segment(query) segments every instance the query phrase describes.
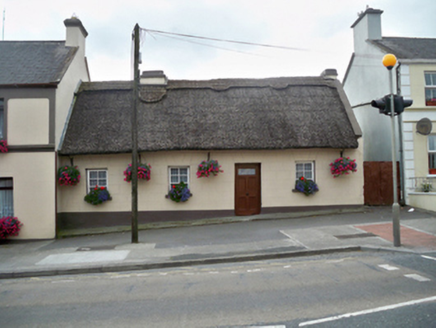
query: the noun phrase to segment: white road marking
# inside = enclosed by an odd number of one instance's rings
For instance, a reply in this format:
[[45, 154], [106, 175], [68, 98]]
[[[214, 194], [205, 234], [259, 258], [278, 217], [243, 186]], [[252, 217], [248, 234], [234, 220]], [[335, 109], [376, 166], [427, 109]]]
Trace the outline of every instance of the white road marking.
[[293, 241], [299, 244], [305, 248], [309, 249], [309, 247], [308, 247], [302, 243], [298, 240], [294, 238], [288, 234], [286, 233], [282, 230], [278, 231]]
[[212, 274], [219, 274], [219, 272], [217, 271], [210, 271], [207, 273]]
[[421, 257], [432, 260], [435, 260], [436, 262], [436, 258], [434, 257], [423, 255], [421, 255]]
[[254, 272], [258, 272], [262, 270], [258, 269], [254, 269], [252, 270], [247, 270], [248, 273]]
[[334, 321], [346, 318], [363, 315], [390, 310], [402, 307], [418, 304], [428, 302], [436, 301], [436, 296], [431, 297], [400, 303], [366, 310], [335, 316], [309, 321], [303, 322], [299, 324], [299, 327], [312, 325], [321, 323], [326, 322]]
[[406, 276], [404, 277], [410, 278], [416, 280], [420, 282], [430, 281], [431, 280], [427, 278], [417, 274], [408, 274], [403, 276]]
[[391, 271], [395, 270], [399, 270], [399, 268], [392, 266], [388, 264], [384, 264], [380, 265], [377, 265], [380, 267], [386, 270]]
[[291, 265], [287, 265], [282, 268], [288, 269], [286, 268], [291, 268]]

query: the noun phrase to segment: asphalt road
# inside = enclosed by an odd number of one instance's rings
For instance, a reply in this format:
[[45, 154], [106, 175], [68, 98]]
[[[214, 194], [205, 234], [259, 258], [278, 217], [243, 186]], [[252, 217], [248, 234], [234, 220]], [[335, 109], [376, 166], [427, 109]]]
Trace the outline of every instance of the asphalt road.
[[436, 321], [436, 254], [429, 254], [425, 257], [416, 254], [363, 252], [281, 260], [135, 272], [7, 280], [0, 280], [0, 314], [2, 327], [276, 327], [431, 327]]

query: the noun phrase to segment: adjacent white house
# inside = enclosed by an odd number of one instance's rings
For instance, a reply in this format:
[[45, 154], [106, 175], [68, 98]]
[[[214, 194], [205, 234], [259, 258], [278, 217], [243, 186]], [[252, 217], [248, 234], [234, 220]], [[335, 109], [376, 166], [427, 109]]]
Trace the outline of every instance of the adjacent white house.
[[379, 114], [379, 109], [371, 107], [370, 102], [389, 94], [389, 77], [387, 69], [382, 65], [382, 59], [385, 54], [391, 53], [395, 55], [398, 61], [394, 69], [394, 84], [395, 92], [405, 98], [413, 99], [413, 105], [405, 110], [398, 118], [397, 131], [398, 157], [401, 164], [403, 196], [406, 204], [429, 210], [436, 211], [436, 54], [436, 38], [420, 38], [386, 37], [382, 36], [382, 26], [381, 22], [382, 10], [367, 8], [352, 25], [354, 36], [354, 52], [351, 58], [343, 83], [347, 95], [363, 133], [364, 143], [363, 156], [365, 161], [391, 161], [391, 128], [390, 117]]
[[58, 148], [74, 95], [80, 81], [90, 81], [85, 55], [85, 40], [87, 33], [80, 20], [75, 17], [64, 21], [66, 29], [66, 41], [0, 41], [0, 56], [1, 60], [0, 79], [0, 140], [7, 140], [8, 152], [0, 154], [0, 217], [15, 216], [24, 224], [18, 237], [25, 239], [54, 238], [56, 229], [56, 182], [57, 154]]

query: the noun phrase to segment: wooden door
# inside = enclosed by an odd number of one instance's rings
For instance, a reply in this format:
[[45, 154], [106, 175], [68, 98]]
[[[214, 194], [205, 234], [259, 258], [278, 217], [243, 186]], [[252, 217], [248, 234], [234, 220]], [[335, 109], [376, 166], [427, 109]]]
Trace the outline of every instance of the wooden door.
[[[370, 161], [364, 161], [364, 201], [365, 205], [392, 205], [393, 201], [393, 183], [392, 162]], [[397, 188], [398, 202], [400, 202], [401, 188], [400, 171], [399, 162], [397, 162]]]
[[243, 216], [259, 214], [261, 210], [261, 202], [260, 179], [260, 164], [235, 164], [235, 215]]

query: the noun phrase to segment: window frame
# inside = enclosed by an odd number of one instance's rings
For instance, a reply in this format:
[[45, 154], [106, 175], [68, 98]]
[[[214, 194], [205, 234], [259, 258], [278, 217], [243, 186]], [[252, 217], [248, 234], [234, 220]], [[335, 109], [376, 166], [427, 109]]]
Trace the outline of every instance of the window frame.
[[[436, 173], [430, 173], [430, 170], [436, 170], [436, 164], [435, 167], [431, 167], [431, 158], [429, 157], [433, 156], [435, 157], [434, 160], [436, 163], [436, 134], [430, 134], [427, 139], [427, 143], [428, 161], [428, 174], [431, 175], [436, 175]], [[435, 147], [435, 149], [430, 149], [430, 138], [434, 138], [434, 142], [433, 143]]]
[[[297, 181], [302, 176], [306, 179], [309, 180], [316, 182], [315, 179], [316, 179], [315, 174], [315, 161], [299, 161], [295, 162], [295, 180]], [[306, 177], [305, 172], [306, 174], [306, 165], [309, 164], [311, 165], [310, 171], [312, 176], [312, 178], [310, 178]], [[298, 172], [301, 172], [301, 170], [298, 170], [298, 165], [303, 165], [303, 171], [302, 169], [303, 175], [299, 175]]]
[[14, 216], [14, 203], [13, 182], [13, 178], [6, 177], [2, 177], [1, 176], [0, 181], [10, 181], [10, 186], [1, 186], [1, 183], [0, 186], [0, 191], [5, 190], [10, 190], [11, 192], [11, 207], [12, 211], [5, 214], [3, 214], [3, 209], [0, 210], [0, 217], [7, 216]]
[[[90, 183], [91, 178], [90, 176], [91, 172], [97, 172], [97, 176], [96, 181], [97, 179], [97, 185], [100, 187], [104, 187], [108, 189], [109, 185], [109, 183], [108, 169], [106, 168], [101, 168], [97, 169], [86, 169], [86, 176], [87, 176], [86, 180], [87, 188], [87, 192], [88, 194], [91, 190], [91, 189], [95, 187], [95, 185]], [[102, 179], [102, 180], [104, 179], [99, 177], [99, 172], [105, 172], [106, 175], [105, 180], [106, 180], [106, 184], [105, 185], [99, 184], [99, 180]]]
[[[424, 72], [425, 94], [424, 96], [425, 100], [425, 105], [428, 106], [436, 106], [436, 100], [432, 100], [436, 98], [436, 72], [430, 71], [426, 72]], [[431, 83], [427, 85], [427, 75], [428, 75], [432, 76], [430, 77]], [[427, 96], [427, 91], [431, 91], [432, 97], [428, 99]]]
[[[169, 192], [172, 188], [172, 185], [175, 185], [180, 184], [181, 181], [180, 176], [181, 178], [180, 169], [187, 169], [187, 175], [186, 173], [187, 181], [185, 182], [188, 188], [189, 188], [190, 184], [190, 167], [188, 166], [171, 166], [169, 167], [168, 168], [168, 188]], [[178, 171], [177, 178], [178, 176], [178, 183], [172, 182], [172, 175], [173, 177], [171, 170], [173, 169], [177, 169]]]

